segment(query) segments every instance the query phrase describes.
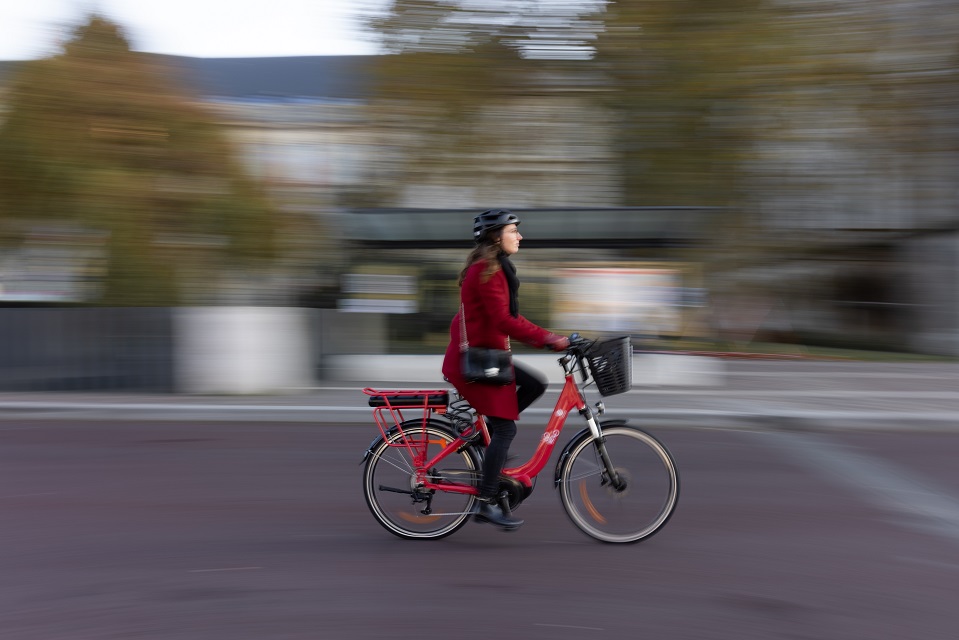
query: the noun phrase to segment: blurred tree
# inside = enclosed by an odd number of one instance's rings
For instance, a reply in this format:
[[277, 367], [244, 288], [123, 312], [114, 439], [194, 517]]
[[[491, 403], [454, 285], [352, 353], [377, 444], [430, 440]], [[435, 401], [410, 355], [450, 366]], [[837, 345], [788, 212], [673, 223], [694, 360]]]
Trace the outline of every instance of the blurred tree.
[[62, 224], [108, 233], [107, 268], [101, 303], [113, 305], [164, 305], [183, 302], [186, 288], [195, 294], [216, 287], [218, 275], [235, 267], [261, 264], [274, 253], [274, 215], [259, 187], [244, 175], [220, 130], [155, 59], [132, 51], [119, 26], [95, 14], [77, 28], [59, 56], [26, 63], [8, 88], [6, 117], [0, 128], [0, 221], [29, 232], [29, 226]]
[[370, 21], [388, 51], [402, 55], [384, 56], [379, 63], [378, 86], [381, 96], [393, 109], [399, 100], [433, 107], [419, 110], [429, 147], [422, 150], [421, 163], [449, 164], [451, 150], [482, 147], [486, 133], [476, 127], [478, 109], [498, 100], [536, 95], [541, 86], [534, 80], [549, 72], [573, 85], [590, 76], [596, 102], [611, 112], [621, 172], [623, 205], [732, 205], [744, 190], [742, 169], [754, 139], [758, 102], [768, 86], [784, 80], [776, 76], [791, 45], [786, 5], [762, 0], [734, 0], [718, 3], [702, 0], [599, 0], [520, 2], [471, 2], [467, 0], [393, 0], [386, 15]]
[[432, 52], [437, 53], [469, 53], [494, 40], [500, 41], [523, 57], [534, 59], [589, 59], [593, 53], [592, 42], [603, 25], [597, 17], [608, 0], [392, 0], [384, 13], [375, 15], [369, 22], [380, 35], [380, 40], [388, 53]]
[[378, 57], [374, 66], [378, 123], [414, 134], [415, 140], [401, 168], [392, 167], [394, 185], [410, 182], [405, 176], [457, 168], [469, 170], [470, 159], [493, 150], [502, 142], [483, 119], [484, 109], [524, 96], [536, 95], [542, 89], [537, 76], [564, 71], [571, 62], [584, 60], [593, 54], [592, 42], [603, 25], [593, 15], [604, 6], [605, 0], [545, 0], [520, 2], [503, 0], [393, 0], [385, 11], [369, 21], [389, 55]]
[[[390, 55], [378, 59], [377, 87], [385, 112], [413, 103], [413, 122], [426, 131], [418, 162], [446, 167], [465, 150], [480, 152], [491, 136], [477, 116], [483, 106], [520, 97], [549, 100], [534, 79], [551, 72], [574, 83], [589, 76], [596, 101], [610, 111], [621, 169], [623, 201], [626, 205], [713, 205], [740, 208], [754, 207], [787, 179], [796, 194], [813, 198], [826, 182], [834, 183], [834, 169], [822, 177], [823, 158], [808, 152], [802, 175], [776, 154], [796, 157], [795, 140], [809, 137], [808, 122], [825, 138], [854, 135], [859, 148], [875, 148], [874, 140], [888, 136], [890, 145], [913, 149], [920, 141], [912, 134], [927, 117], [927, 95], [911, 101], [904, 74], [889, 74], [890, 43], [900, 42], [897, 66], [906, 71], [916, 68], [922, 45], [911, 41], [907, 52], [890, 25], [905, 21], [894, 2], [851, 1], [840, 6], [826, 0], [783, 1], [775, 0], [547, 0], [527, 2], [452, 0], [392, 0], [386, 14], [370, 21]], [[928, 21], [898, 29], [912, 33], [930, 33]], [[908, 109], [916, 122], [904, 122], [903, 109]]]
[[770, 92], [777, 92], [794, 80], [783, 72], [793, 46], [785, 5], [765, 0], [617, 0], [608, 4], [605, 30], [598, 38], [596, 64], [609, 79], [609, 91], [599, 96], [617, 130], [616, 141], [625, 203], [632, 205], [674, 206], [678, 205], [722, 207], [703, 234], [708, 243], [687, 252], [673, 251], [671, 258], [705, 264], [706, 281], [716, 303], [730, 281], [723, 274], [765, 262], [770, 240], [763, 231], [759, 208], [751, 199], [756, 195], [750, 172], [764, 129], [764, 114]]
[[605, 103], [617, 114], [625, 196], [629, 204], [660, 205], [740, 205], [745, 187], [743, 169], [754, 144], [761, 97], [767, 87], [791, 81], [776, 73], [781, 70], [789, 39], [782, 6], [762, 0], [729, 0], [719, 3], [708, 0], [619, 0], [610, 3], [605, 32], [599, 37], [597, 61], [613, 82]]

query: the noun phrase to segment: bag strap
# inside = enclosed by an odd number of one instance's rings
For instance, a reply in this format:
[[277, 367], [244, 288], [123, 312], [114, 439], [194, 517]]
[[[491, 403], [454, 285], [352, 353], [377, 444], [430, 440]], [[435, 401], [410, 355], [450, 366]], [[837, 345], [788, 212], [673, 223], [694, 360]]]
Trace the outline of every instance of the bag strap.
[[466, 331], [465, 316], [465, 307], [463, 303], [461, 303], [461, 308], [460, 312], [461, 318], [460, 327], [461, 331], [460, 350], [462, 352], [466, 352], [469, 347]]
[[[465, 352], [469, 349], [469, 345], [467, 337], [465, 319], [465, 307], [463, 303], [461, 303], [460, 316], [461, 316], [460, 327], [461, 332], [460, 349], [461, 352]], [[506, 342], [506, 350], [511, 352], [511, 343], [509, 338], [507, 335]]]

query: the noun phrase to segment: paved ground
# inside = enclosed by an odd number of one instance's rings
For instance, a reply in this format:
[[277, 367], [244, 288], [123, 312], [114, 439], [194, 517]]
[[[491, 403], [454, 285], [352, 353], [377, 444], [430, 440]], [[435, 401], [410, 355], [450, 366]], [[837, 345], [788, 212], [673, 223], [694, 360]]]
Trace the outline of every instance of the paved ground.
[[[604, 545], [585, 537], [564, 517], [555, 491], [544, 477], [518, 512], [528, 524], [509, 535], [472, 523], [446, 540], [424, 543], [399, 540], [376, 524], [363, 501], [359, 461], [375, 430], [369, 425], [291, 421], [25, 419], [8, 415], [0, 420], [0, 634], [3, 640], [366, 640], [419, 638], [569, 640], [600, 638], [669, 638], [677, 640], [953, 640], [959, 621], [955, 603], [959, 572], [959, 433], [928, 430], [906, 421], [896, 430], [836, 430], [824, 421], [816, 431], [675, 426], [654, 429], [678, 459], [683, 485], [677, 514], [656, 537], [634, 546]], [[522, 429], [512, 451], [527, 454], [538, 439], [536, 429]]]

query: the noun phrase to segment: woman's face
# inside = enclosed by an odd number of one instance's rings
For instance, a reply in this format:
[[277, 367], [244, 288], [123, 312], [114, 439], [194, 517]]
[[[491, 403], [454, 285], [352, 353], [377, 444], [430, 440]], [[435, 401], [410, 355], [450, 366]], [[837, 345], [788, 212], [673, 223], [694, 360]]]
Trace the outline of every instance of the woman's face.
[[508, 255], [512, 255], [518, 252], [520, 243], [522, 237], [516, 224], [510, 224], [503, 227], [500, 238], [500, 245], [503, 251]]

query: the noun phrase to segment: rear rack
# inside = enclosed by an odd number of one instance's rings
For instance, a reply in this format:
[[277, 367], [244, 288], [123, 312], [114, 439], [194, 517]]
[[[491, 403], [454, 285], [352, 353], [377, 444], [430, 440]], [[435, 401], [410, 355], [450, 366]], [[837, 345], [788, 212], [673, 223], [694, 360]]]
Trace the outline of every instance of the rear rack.
[[[420, 410], [422, 419], [421, 425], [424, 429], [429, 418], [432, 413], [445, 414], [448, 408], [450, 396], [449, 391], [444, 389], [427, 389], [423, 390], [405, 389], [398, 389], [380, 390], [367, 387], [363, 389], [363, 393], [369, 396], [369, 405], [374, 408], [373, 413], [375, 421], [384, 438], [388, 437], [386, 433], [395, 426], [402, 431], [402, 423], [406, 421], [403, 414], [405, 412]], [[404, 433], [402, 446], [410, 446]]]

